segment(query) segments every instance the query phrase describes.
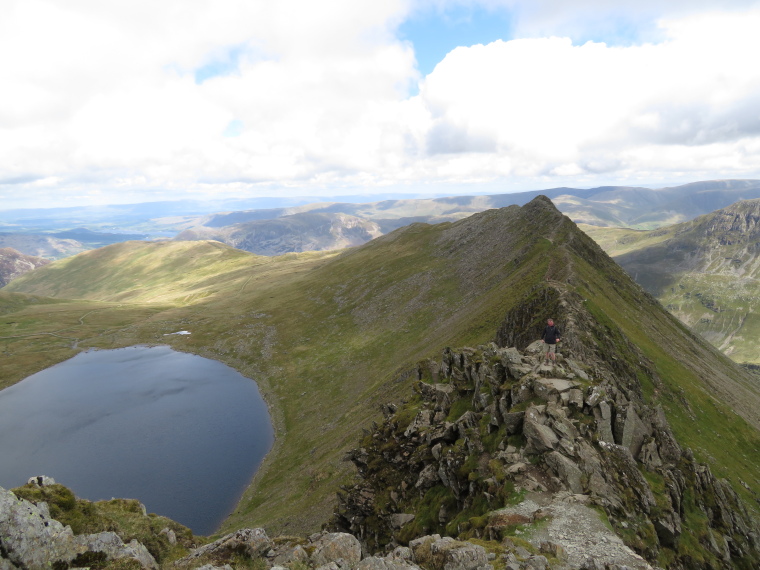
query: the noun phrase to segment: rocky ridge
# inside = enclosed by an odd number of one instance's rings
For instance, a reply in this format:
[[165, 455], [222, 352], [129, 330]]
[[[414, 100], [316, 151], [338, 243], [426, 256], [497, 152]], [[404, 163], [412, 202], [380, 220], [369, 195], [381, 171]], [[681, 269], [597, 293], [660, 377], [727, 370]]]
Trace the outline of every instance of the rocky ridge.
[[[646, 404], [638, 391], [625, 386], [595, 364], [559, 356], [556, 365], [544, 365], [540, 342], [523, 351], [494, 345], [445, 351], [441, 360], [424, 363], [417, 368], [416, 396], [401, 407], [388, 406], [386, 420], [371, 431], [348, 457], [358, 468], [359, 482], [343, 491], [333, 527], [355, 533], [370, 550], [390, 549], [435, 532], [462, 539], [498, 541], [514, 568], [530, 568], [530, 552], [548, 557], [550, 568], [649, 568], [652, 563], [674, 568], [710, 568], [753, 567], [760, 559], [760, 528], [727, 482], [715, 478], [708, 467], [695, 461], [692, 453], [678, 445], [661, 410]], [[606, 534], [598, 513], [597, 508], [615, 532]]]

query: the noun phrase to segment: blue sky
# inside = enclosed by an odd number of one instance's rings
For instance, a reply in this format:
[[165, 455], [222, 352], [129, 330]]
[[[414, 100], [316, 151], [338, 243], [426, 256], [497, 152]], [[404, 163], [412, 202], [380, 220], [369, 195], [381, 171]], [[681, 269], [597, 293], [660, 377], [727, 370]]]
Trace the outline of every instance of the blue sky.
[[382, 3], [366, 0], [281, 0], [277, 2], [173, 0], [96, 1], [7, 0], [0, 15], [0, 208], [236, 197], [393, 193], [468, 194], [504, 192], [562, 186], [637, 185], [655, 186], [715, 178], [760, 178], [760, 72], [754, 60], [760, 51], [760, 3], [756, 1], [656, 0], [576, 0], [392, 0]]
[[470, 46], [478, 44], [488, 44], [495, 41], [511, 39], [512, 21], [509, 10], [504, 8], [490, 9], [480, 6], [454, 6], [448, 9], [438, 9], [433, 7], [412, 13], [398, 28], [398, 37], [413, 44], [419, 71], [424, 75], [431, 73], [437, 64], [444, 59], [447, 53], [460, 46]]

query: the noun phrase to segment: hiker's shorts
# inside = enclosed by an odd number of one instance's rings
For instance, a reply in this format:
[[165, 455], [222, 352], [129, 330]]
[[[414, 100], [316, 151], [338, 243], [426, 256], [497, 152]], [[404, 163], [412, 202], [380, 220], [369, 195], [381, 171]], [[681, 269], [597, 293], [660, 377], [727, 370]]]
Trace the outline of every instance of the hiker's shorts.
[[545, 353], [556, 353], [556, 344], [554, 344], [544, 343], [545, 351]]

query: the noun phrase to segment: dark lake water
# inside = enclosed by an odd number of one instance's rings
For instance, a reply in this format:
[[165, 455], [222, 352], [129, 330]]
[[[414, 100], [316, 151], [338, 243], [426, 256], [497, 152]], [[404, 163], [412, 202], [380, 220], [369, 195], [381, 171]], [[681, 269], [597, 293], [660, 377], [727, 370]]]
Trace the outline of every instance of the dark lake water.
[[11, 488], [22, 485], [32, 476], [47, 475], [72, 489], [78, 497], [93, 500], [134, 497], [146, 505], [148, 511], [169, 517], [191, 528], [197, 534], [210, 535], [231, 511], [274, 441], [269, 413], [255, 383], [222, 363], [163, 347], [136, 346], [117, 350], [88, 351], [36, 374], [0, 392], [0, 487]]

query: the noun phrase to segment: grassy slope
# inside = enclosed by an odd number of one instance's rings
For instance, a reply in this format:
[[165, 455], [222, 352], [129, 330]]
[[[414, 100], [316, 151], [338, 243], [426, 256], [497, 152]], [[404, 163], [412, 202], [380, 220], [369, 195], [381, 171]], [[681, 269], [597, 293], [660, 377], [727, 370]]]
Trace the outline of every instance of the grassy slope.
[[[141, 262], [152, 267], [151, 284], [138, 295], [130, 292], [136, 286], [120, 268], [153, 244], [133, 245], [133, 253], [122, 259], [120, 249], [105, 248], [99, 263], [71, 265], [69, 289], [81, 287], [95, 298], [160, 299], [159, 303], [102, 307], [123, 312], [121, 327], [110, 324], [107, 311], [91, 314], [103, 316], [102, 330], [81, 334], [80, 346], [114, 347], [154, 341], [223, 361], [257, 381], [270, 404], [277, 433], [276, 446], [223, 529], [262, 524], [272, 531], [300, 532], [314, 530], [328, 516], [334, 492], [351, 471], [341, 459], [344, 451], [355, 445], [361, 428], [378, 417], [380, 403], [402, 399], [409, 393], [409, 383], [398, 377], [421, 359], [439, 354], [442, 348], [491, 341], [505, 315], [546, 278], [561, 279], [583, 295], [596, 319], [623, 330], [654, 364], [663, 384], [646, 388], [668, 411], [676, 433], [704, 459], [715, 458], [714, 468], [721, 474], [729, 471], [760, 491], [758, 457], [733, 453], [715, 433], [726, 434], [742, 442], [742, 453], [760, 448], [753, 409], [760, 409], [757, 393], [744, 374], [668, 316], [589, 240], [547, 203], [540, 200], [526, 207], [487, 211], [462, 221], [431, 226], [417, 223], [353, 250], [334, 255], [298, 254], [263, 260], [216, 244], [205, 252], [222, 260], [213, 276], [204, 270], [210, 264], [188, 259], [168, 270], [159, 270], [160, 247]], [[748, 405], [735, 414], [713, 394], [719, 389], [730, 395], [745, 390], [739, 399]], [[49, 286], [46, 275], [37, 272], [22, 283], [29, 291]], [[26, 332], [52, 325], [58, 314], [26, 324]], [[695, 418], [711, 429], [709, 434], [693, 430]], [[191, 330], [191, 336], [162, 336], [181, 329]], [[90, 287], [94, 272], [103, 277], [99, 287]], [[112, 280], [106, 279], [103, 264], [114, 269]], [[193, 294], [191, 298], [179, 289], [178, 279]], [[122, 261], [111, 267], [108, 251]], [[42, 305], [21, 311], [38, 311], [44, 314]], [[672, 349], [683, 361], [670, 357]]]

